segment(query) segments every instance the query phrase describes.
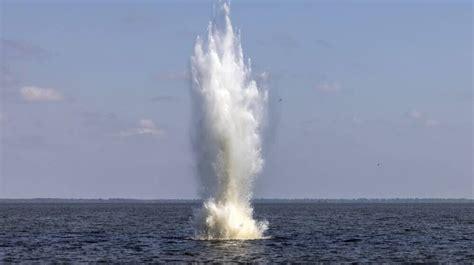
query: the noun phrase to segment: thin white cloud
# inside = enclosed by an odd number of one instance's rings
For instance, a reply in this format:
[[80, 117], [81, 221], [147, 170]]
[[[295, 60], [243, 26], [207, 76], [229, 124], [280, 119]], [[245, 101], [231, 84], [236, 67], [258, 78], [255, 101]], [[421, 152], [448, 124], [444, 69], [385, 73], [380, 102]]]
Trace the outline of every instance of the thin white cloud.
[[64, 99], [61, 93], [54, 89], [50, 88], [42, 88], [34, 86], [25, 86], [20, 89], [20, 93], [22, 98], [26, 101], [32, 102], [39, 101], [61, 101]]
[[23, 41], [15, 40], [0, 38], [0, 46], [2, 53], [3, 59], [9, 62], [17, 60], [22, 60], [41, 59], [49, 56], [51, 54], [44, 49], [36, 45]]
[[337, 82], [321, 82], [316, 85], [316, 90], [322, 92], [326, 93], [330, 93], [337, 92], [341, 90], [341, 85]]
[[441, 125], [441, 124], [438, 120], [431, 118], [426, 117], [426, 115], [422, 112], [418, 110], [415, 109], [407, 113], [409, 117], [409, 118], [413, 119], [417, 124], [423, 125], [429, 127], [436, 127]]
[[418, 119], [422, 118], [423, 114], [419, 111], [415, 109], [416, 110], [413, 110], [409, 112], [409, 116], [414, 119]]
[[158, 128], [153, 121], [154, 120], [148, 119], [143, 118], [138, 121], [138, 126], [135, 128], [128, 129], [121, 132], [120, 131], [120, 136], [125, 136], [144, 135], [149, 135], [158, 136], [164, 134], [163, 130]]
[[425, 125], [429, 127], [436, 127], [440, 125], [440, 122], [437, 120], [433, 119], [429, 119], [425, 121]]
[[356, 116], [355, 115], [352, 119], [352, 123], [355, 124], [357, 124], [358, 125], [363, 123], [363, 121], [360, 117]]

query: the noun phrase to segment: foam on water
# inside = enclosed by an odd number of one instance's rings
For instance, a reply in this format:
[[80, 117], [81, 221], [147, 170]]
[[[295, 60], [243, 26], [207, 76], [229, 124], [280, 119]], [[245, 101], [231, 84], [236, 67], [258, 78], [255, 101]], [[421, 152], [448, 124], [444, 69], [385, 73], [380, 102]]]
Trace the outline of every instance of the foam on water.
[[198, 36], [194, 49], [191, 59], [193, 113], [193, 126], [192, 141], [197, 164], [197, 170], [200, 182], [200, 192], [205, 200], [203, 207], [195, 213], [195, 237], [199, 239], [261, 239], [267, 227], [267, 221], [255, 221], [250, 201], [252, 196], [252, 184], [255, 177], [261, 172], [263, 165], [261, 142], [262, 121], [267, 101], [267, 92], [259, 87], [251, 75], [250, 60], [245, 62], [241, 46], [240, 35], [235, 33], [230, 20], [230, 8], [228, 3], [220, 2], [216, 18], [209, 24], [207, 38], [203, 39]]

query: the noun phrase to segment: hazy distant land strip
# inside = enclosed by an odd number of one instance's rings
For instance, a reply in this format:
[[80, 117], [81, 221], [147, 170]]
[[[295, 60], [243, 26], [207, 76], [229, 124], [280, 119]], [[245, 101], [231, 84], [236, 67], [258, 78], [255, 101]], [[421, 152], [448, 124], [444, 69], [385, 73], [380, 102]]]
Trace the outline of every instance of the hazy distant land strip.
[[[359, 198], [355, 199], [255, 199], [252, 203], [331, 203], [474, 203], [474, 199], [460, 198], [394, 198], [380, 199]], [[33, 198], [29, 199], [0, 199], [0, 204], [11, 203], [195, 203], [197, 204], [202, 202], [202, 200], [196, 199], [157, 199], [153, 200], [135, 199], [112, 198], [108, 199], [73, 199], [51, 198]]]

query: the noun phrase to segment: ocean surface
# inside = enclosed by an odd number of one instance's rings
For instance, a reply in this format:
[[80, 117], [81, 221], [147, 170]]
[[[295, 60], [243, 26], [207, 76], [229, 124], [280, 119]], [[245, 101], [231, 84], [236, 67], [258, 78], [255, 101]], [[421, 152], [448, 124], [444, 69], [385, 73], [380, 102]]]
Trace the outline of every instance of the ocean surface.
[[264, 263], [283, 262], [322, 262], [327, 261], [350, 262], [356, 261], [365, 262], [474, 262], [474, 203], [412, 203], [408, 204], [386, 203], [256, 203], [255, 208], [256, 219], [269, 221], [270, 226], [266, 234], [270, 239], [246, 241], [201, 241], [192, 239], [193, 231], [190, 222], [194, 209], [200, 206], [195, 203], [0, 203], [0, 262], [192, 262], [260, 262]]

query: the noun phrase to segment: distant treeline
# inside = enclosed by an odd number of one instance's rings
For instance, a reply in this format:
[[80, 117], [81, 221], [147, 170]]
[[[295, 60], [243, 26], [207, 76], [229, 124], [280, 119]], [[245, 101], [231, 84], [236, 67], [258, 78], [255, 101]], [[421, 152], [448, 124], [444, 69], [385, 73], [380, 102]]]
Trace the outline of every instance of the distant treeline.
[[0, 203], [197, 203], [201, 200], [183, 199], [158, 199], [154, 200], [132, 199], [119, 198], [99, 199], [74, 199], [52, 198], [34, 198], [30, 199], [0, 199]]
[[[458, 198], [403, 198], [371, 199], [367, 198], [347, 199], [264, 199], [261, 198], [252, 200], [255, 203], [474, 203], [474, 199]], [[0, 199], [0, 203], [201, 203], [203, 200], [194, 199], [160, 199], [152, 200], [130, 199], [117, 198], [103, 199], [72, 199], [50, 198], [33, 198], [31, 199]]]
[[254, 200], [255, 202], [270, 203], [474, 203], [474, 199], [458, 198], [358, 198], [354, 199], [258, 199]]

